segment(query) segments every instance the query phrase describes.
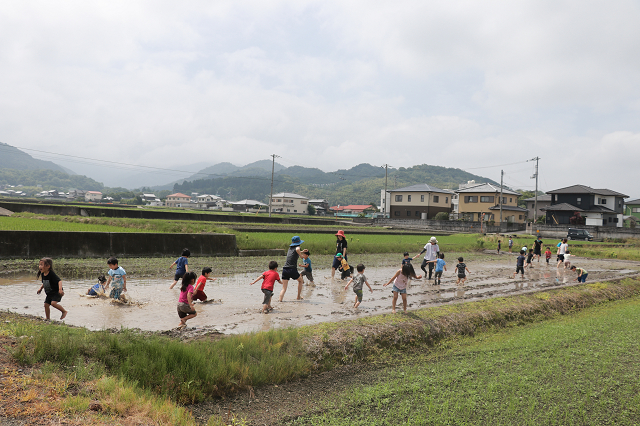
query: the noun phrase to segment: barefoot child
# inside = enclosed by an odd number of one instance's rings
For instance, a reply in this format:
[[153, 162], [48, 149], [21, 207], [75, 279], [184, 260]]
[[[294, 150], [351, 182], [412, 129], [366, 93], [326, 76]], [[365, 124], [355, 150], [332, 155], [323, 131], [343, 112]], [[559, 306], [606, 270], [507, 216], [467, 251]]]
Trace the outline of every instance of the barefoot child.
[[52, 258], [42, 258], [39, 262], [37, 277], [39, 280], [41, 276], [42, 286], [36, 291], [39, 295], [44, 288], [46, 297], [44, 303], [45, 315], [47, 320], [50, 320], [50, 305], [62, 313], [60, 320], [64, 319], [68, 313], [59, 303], [64, 293], [61, 279], [56, 275], [52, 268]]
[[525, 252], [521, 250], [519, 255], [517, 259], [517, 263], [516, 270], [513, 275], [514, 280], [515, 278], [519, 271], [521, 274], [521, 279], [524, 279], [524, 269], [525, 255], [524, 257]]
[[498, 254], [500, 254], [501, 246], [501, 240], [498, 240], [497, 253]]
[[582, 268], [576, 268], [576, 266], [571, 266], [570, 270], [575, 271], [578, 273], [578, 277], [575, 279], [579, 282], [585, 283], [583, 282], [585, 282], [589, 272]]
[[410, 263], [412, 259], [410, 256], [411, 255], [407, 252], [406, 251], [403, 255], [402, 265], [407, 264], [405, 263]]
[[525, 269], [529, 268], [533, 268], [532, 263], [532, 261], [534, 257], [534, 251], [533, 249], [529, 249], [529, 252], [526, 258], [526, 260]]
[[277, 281], [281, 284], [283, 284], [277, 271], [278, 265], [276, 261], [270, 261], [268, 266], [269, 270], [265, 272], [253, 282], [250, 285], [254, 284], [261, 279], [263, 280], [261, 288], [264, 295], [263, 304], [263, 308], [262, 312], [267, 313], [273, 309], [271, 305], [271, 299], [273, 295], [274, 285], [275, 281]]
[[512, 252], [513, 242], [512, 238], [510, 236], [508, 243], [509, 253], [511, 253]]
[[446, 271], [446, 264], [444, 260], [444, 253], [440, 252], [442, 253], [439, 253], [439, 257], [436, 262], [435, 270], [435, 274], [434, 285], [440, 285], [441, 277], [443, 273], [443, 271]]
[[212, 269], [210, 267], [206, 267], [202, 269], [202, 275], [198, 279], [196, 283], [195, 290], [193, 297], [194, 300], [199, 300], [204, 303], [207, 299], [207, 295], [204, 292], [205, 285], [207, 280], [215, 282], [216, 278], [210, 278], [210, 274], [212, 273]]
[[545, 252], [545, 256], [547, 265], [549, 265], [550, 259], [552, 254], [548, 245]]
[[308, 249], [304, 249], [301, 253], [302, 263], [298, 265], [304, 269], [300, 274], [302, 278], [306, 276], [309, 281], [309, 285], [314, 285], [314, 281], [312, 273], [312, 267], [310, 259], [309, 260], [310, 253]]
[[194, 272], [188, 272], [183, 275], [178, 304], [176, 309], [181, 320], [178, 328], [182, 328], [186, 327], [186, 321], [197, 316], [197, 314], [193, 302], [194, 287], [193, 285], [196, 281], [196, 276]]
[[98, 278], [98, 283], [93, 286], [88, 290], [86, 294], [90, 296], [100, 296], [105, 294], [105, 284], [107, 280], [106, 279], [104, 275], [100, 275]]
[[362, 264], [358, 264], [356, 268], [357, 273], [347, 284], [344, 288], [346, 290], [352, 282], [353, 284], [353, 290], [356, 295], [354, 304], [353, 308], [358, 308], [358, 307], [362, 301], [363, 293], [363, 283], [366, 284], [372, 294], [373, 291], [367, 280], [366, 276], [363, 273], [366, 267]]
[[298, 236], [294, 236], [291, 240], [292, 242], [289, 247], [282, 273], [282, 289], [279, 296], [279, 302], [282, 302], [287, 289], [289, 280], [292, 279], [298, 282], [297, 300], [302, 300], [303, 298], [301, 295], [303, 283], [303, 279], [297, 269], [298, 265], [298, 260], [302, 251], [300, 247], [304, 241]]
[[190, 253], [189, 249], [185, 248], [182, 253], [181, 257], [179, 258], [170, 265], [169, 270], [176, 264], [176, 271], [174, 277], [174, 282], [170, 286], [171, 290], [176, 284], [183, 276], [184, 274], [188, 272], [188, 258], [190, 257]]
[[571, 263], [570, 259], [576, 256], [571, 255], [571, 254], [570, 250], [567, 249], [564, 256], [564, 269], [570, 268], [571, 267]]
[[393, 282], [394, 282], [393, 289], [392, 312], [396, 314], [396, 303], [398, 298], [398, 294], [402, 294], [403, 310], [406, 313], [407, 306], [406, 291], [408, 281], [412, 278], [415, 279], [421, 279], [422, 275], [416, 276], [415, 271], [411, 265], [412, 264], [404, 264], [387, 283], [383, 285], [385, 287]]
[[458, 264], [456, 265], [457, 273], [458, 279], [457, 277], [456, 285], [460, 284], [464, 285], [464, 283], [466, 280], [466, 272], [470, 272], [463, 261], [463, 257], [459, 257], [458, 260]]
[[108, 272], [109, 277], [105, 286], [105, 290], [109, 288], [110, 283], [112, 283], [112, 289], [109, 295], [110, 298], [117, 299], [121, 299], [122, 293], [127, 292], [126, 281], [126, 273], [124, 269], [118, 265], [118, 258], [112, 257], [108, 259], [107, 263], [110, 268]]

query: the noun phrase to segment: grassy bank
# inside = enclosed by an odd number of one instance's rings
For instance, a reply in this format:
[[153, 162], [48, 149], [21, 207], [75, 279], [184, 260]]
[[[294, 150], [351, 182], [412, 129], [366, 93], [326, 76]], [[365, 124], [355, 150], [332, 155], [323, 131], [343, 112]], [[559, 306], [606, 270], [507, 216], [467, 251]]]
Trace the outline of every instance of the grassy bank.
[[[613, 300], [633, 297], [640, 294], [640, 279], [627, 279], [616, 283], [596, 283], [558, 290], [413, 311], [406, 315], [384, 315], [334, 323], [327, 323], [294, 330], [281, 330], [186, 342], [176, 341], [160, 335], [143, 334], [125, 330], [119, 333], [95, 332], [24, 319], [5, 313], [0, 320], [0, 334], [12, 340], [11, 354], [23, 365], [41, 365], [43, 370], [62, 378], [57, 392], [66, 398], [60, 409], [80, 413], [92, 399], [104, 399], [102, 389], [109, 383], [134, 400], [145, 397], [148, 405], [196, 402], [211, 397], [270, 383], [278, 383], [341, 364], [386, 359], [392, 362], [410, 347], [434, 350], [456, 342], [463, 336], [472, 336], [486, 331], [508, 328], [572, 313]], [[107, 406], [107, 413], [125, 410]], [[124, 404], [119, 400], [110, 404]]]
[[324, 402], [315, 415], [301, 417], [290, 423], [296, 425], [386, 425], [391, 424], [434, 425], [462, 424], [523, 425], [557, 424], [570, 425], [637, 425], [640, 418], [640, 399], [637, 379], [640, 373], [640, 298], [635, 297], [631, 299], [598, 306], [570, 316], [456, 341], [449, 341], [441, 351], [426, 354], [413, 352], [382, 372], [373, 386], [356, 386]]

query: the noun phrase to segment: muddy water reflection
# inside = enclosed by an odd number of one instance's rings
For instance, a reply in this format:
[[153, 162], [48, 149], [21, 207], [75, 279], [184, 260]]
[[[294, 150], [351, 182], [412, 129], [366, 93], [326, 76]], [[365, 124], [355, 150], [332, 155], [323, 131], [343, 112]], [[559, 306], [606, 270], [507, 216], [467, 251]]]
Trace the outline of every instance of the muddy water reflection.
[[[196, 304], [198, 316], [189, 322], [190, 327], [212, 326], [224, 333], [237, 333], [347, 319], [357, 316], [391, 312], [391, 287], [381, 287], [395, 273], [396, 268], [367, 267], [365, 273], [375, 292], [365, 291], [361, 309], [352, 309], [354, 294], [351, 289], [344, 291], [345, 281], [330, 279], [330, 270], [315, 269], [316, 285], [303, 287], [303, 301], [295, 301], [296, 285], [291, 282], [283, 303], [273, 302], [275, 309], [270, 315], [260, 314], [262, 295], [259, 284], [248, 286], [257, 274], [243, 274], [221, 277], [212, 283], [208, 283], [205, 290], [210, 299], [216, 299], [214, 303]], [[70, 312], [65, 322], [95, 330], [107, 328], [138, 328], [146, 330], [164, 330], [176, 327], [179, 321], [175, 310], [179, 291], [177, 287], [170, 290], [171, 278], [151, 279], [128, 278], [129, 295], [135, 303], [131, 305], [121, 305], [106, 299], [82, 296], [94, 282], [93, 280], [64, 280], [65, 294], [61, 304]], [[464, 286], [455, 286], [456, 279], [451, 266], [444, 276], [441, 285], [436, 286], [423, 280], [413, 281], [408, 289], [409, 309], [460, 301], [533, 291], [543, 288], [554, 288], [574, 283], [575, 273], [553, 267], [538, 266], [527, 273], [524, 280], [512, 278], [515, 262], [509, 255], [507, 258], [476, 263]], [[39, 284], [32, 276], [7, 279], [0, 278], [0, 309], [44, 317], [43, 303], [45, 294], [36, 295]], [[589, 281], [614, 278], [637, 273], [640, 267], [638, 262], [619, 262], [619, 270], [612, 270], [610, 262], [585, 260], [580, 264], [590, 271]], [[276, 298], [281, 288], [276, 282]]]

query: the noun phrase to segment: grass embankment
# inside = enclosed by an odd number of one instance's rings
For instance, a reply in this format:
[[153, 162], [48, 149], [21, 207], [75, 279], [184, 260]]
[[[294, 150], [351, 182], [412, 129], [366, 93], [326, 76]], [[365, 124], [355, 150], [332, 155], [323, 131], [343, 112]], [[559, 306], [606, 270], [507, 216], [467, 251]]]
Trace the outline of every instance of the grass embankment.
[[[565, 289], [413, 311], [406, 315], [386, 315], [306, 327], [296, 330], [273, 331], [228, 337], [214, 341], [178, 342], [165, 337], [125, 331], [121, 333], [95, 332], [58, 325], [50, 325], [13, 318], [10, 323], [0, 321], [0, 334], [12, 337], [14, 346], [12, 353], [24, 365], [44, 365], [44, 371], [54, 372], [61, 381], [57, 392], [64, 397], [57, 408], [79, 416], [92, 399], [100, 399], [108, 415], [126, 415], [129, 404], [113, 397], [105, 398], [105, 382], [117, 387], [129, 399], [146, 398], [147, 404], [161, 406], [169, 401], [192, 402], [268, 383], [277, 383], [306, 375], [312, 371], [361, 360], [387, 359], [392, 362], [409, 347], [426, 348], [457, 341], [462, 336], [471, 336], [484, 331], [511, 327], [570, 313], [611, 300], [640, 295], [640, 279], [627, 279], [617, 283], [595, 283]], [[476, 374], [490, 374], [477, 366], [478, 372], [463, 375], [470, 382]], [[451, 410], [468, 408], [448, 402]], [[167, 409], [175, 416], [180, 412]]]
[[439, 351], [427, 354], [414, 352], [398, 359], [393, 367], [385, 369], [372, 386], [356, 386], [323, 402], [314, 415], [304, 416], [291, 423], [297, 425], [387, 425], [391, 424], [432, 425], [464, 424], [521, 425], [614, 425], [637, 425], [640, 418], [640, 340], [640, 298], [635, 298], [598, 306], [570, 316], [475, 337], [448, 341]]

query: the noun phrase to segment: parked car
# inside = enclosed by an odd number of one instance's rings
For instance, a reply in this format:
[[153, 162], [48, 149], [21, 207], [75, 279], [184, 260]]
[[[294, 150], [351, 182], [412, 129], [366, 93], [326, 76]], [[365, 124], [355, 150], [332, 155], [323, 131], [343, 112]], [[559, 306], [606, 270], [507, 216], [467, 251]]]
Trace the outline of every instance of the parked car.
[[569, 228], [567, 236], [568, 241], [569, 240], [578, 240], [593, 241], [593, 235], [591, 235], [588, 231], [583, 229]]

